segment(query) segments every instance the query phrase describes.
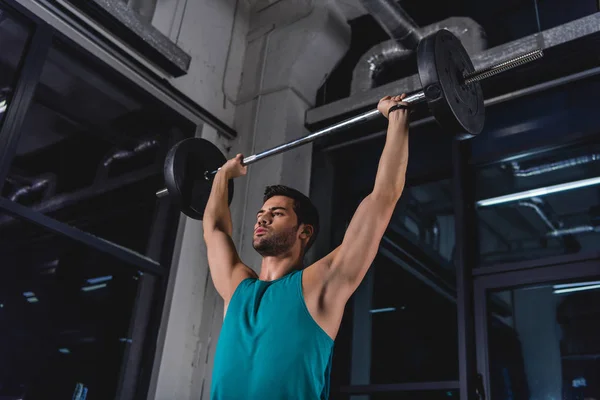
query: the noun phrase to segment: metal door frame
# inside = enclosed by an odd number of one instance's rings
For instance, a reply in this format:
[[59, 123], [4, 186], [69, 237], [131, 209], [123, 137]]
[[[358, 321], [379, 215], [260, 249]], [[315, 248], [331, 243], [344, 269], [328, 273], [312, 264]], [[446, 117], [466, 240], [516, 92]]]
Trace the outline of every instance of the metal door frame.
[[557, 263], [550, 263], [539, 267], [516, 270], [507, 270], [493, 274], [474, 277], [475, 327], [477, 370], [482, 376], [486, 400], [496, 400], [491, 398], [489, 368], [487, 317], [487, 305], [486, 298], [488, 291], [506, 288], [512, 288], [540, 284], [544, 284], [559, 281], [579, 279], [589, 277], [600, 277], [600, 257], [581, 261], [576, 259]]

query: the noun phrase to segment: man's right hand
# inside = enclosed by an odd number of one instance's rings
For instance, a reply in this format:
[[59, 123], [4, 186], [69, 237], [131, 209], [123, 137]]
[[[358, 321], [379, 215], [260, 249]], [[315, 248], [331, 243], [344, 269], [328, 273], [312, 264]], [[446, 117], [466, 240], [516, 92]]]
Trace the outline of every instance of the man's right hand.
[[406, 94], [403, 94], [399, 96], [386, 96], [380, 100], [377, 107], [381, 114], [390, 120], [390, 122], [398, 122], [402, 125], [406, 125], [408, 122], [408, 117], [409, 113], [407, 109], [402, 109], [394, 111], [392, 115], [388, 115], [389, 110], [393, 105], [401, 104], [408, 105], [402, 101], [406, 96]]
[[227, 161], [221, 168], [221, 172], [225, 173], [228, 179], [233, 179], [247, 174], [247, 166], [243, 165], [243, 155], [238, 153], [235, 157]]

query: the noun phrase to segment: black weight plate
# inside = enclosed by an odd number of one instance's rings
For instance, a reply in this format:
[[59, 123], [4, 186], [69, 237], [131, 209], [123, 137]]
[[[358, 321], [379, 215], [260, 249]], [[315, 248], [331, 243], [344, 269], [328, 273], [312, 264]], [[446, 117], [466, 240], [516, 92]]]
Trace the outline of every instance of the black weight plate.
[[[189, 138], [181, 141], [171, 148], [166, 157], [164, 167], [164, 176], [169, 195], [184, 214], [194, 219], [202, 220], [204, 212], [212, 187], [212, 174], [208, 181], [205, 177], [205, 171], [211, 172], [223, 166], [227, 160], [218, 148], [207, 140], [199, 138]], [[228, 204], [232, 201], [234, 189], [233, 181], [229, 179], [228, 192]]]
[[417, 50], [417, 60], [420, 80], [431, 112], [441, 127], [446, 131], [454, 135], [474, 136], [482, 132], [485, 119], [485, 112], [482, 88], [478, 82], [467, 85], [463, 85], [464, 75], [474, 71], [472, 61], [459, 39], [448, 30], [442, 29], [422, 39]]

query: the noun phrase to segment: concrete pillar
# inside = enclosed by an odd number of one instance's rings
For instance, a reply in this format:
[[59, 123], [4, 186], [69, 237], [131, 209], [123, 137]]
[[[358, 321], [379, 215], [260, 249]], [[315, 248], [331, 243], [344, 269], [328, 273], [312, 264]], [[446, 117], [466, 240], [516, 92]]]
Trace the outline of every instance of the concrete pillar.
[[[304, 127], [304, 113], [314, 105], [317, 90], [348, 49], [350, 40], [350, 29], [334, 1], [282, 0], [252, 15], [250, 24], [242, 84], [238, 96], [235, 122], [240, 138], [233, 146], [232, 153], [253, 154], [309, 134]], [[235, 222], [234, 235], [242, 260], [256, 270], [260, 267], [260, 257], [252, 247], [250, 238], [255, 221], [255, 214], [261, 205], [265, 185], [286, 184], [309, 195], [310, 183], [312, 146], [309, 144], [250, 166], [248, 176], [236, 183], [236, 195], [232, 205], [232, 215]]]
[[[212, 357], [215, 341], [223, 318], [223, 304], [218, 295], [210, 278], [205, 245], [203, 238], [202, 222], [188, 218], [182, 215], [179, 226], [166, 296], [151, 380], [147, 398], [156, 400], [209, 398], [209, 390], [204, 381], [205, 374], [212, 369]], [[226, 154], [228, 143], [211, 126], [199, 127], [196, 135], [214, 143]]]
[[560, 344], [560, 328], [556, 320], [557, 297], [553, 292], [552, 286], [514, 290], [514, 317], [515, 325], [522, 347], [525, 370], [530, 391], [530, 400], [537, 400], [560, 399], [562, 395], [562, 374]]
[[[237, 153], [248, 155], [308, 134], [304, 128], [304, 114], [314, 103], [317, 91], [327, 76], [348, 49], [350, 40], [350, 29], [334, 3], [311, 1], [282, 0], [253, 15], [247, 42], [241, 89], [228, 99], [236, 108], [234, 127], [240, 136], [230, 144], [209, 127], [204, 128], [198, 135], [217, 144], [229, 159]], [[201, 223], [182, 217], [172, 268], [152, 380], [148, 399], [167, 400], [208, 399], [211, 385], [212, 360], [223, 318], [223, 303], [216, 293], [210, 277]], [[233, 239], [243, 261], [257, 271], [260, 266], [260, 257], [253, 249], [250, 242], [256, 212], [261, 205], [264, 187], [271, 184], [285, 184], [309, 194], [312, 146], [308, 145], [250, 166], [248, 176], [234, 180], [235, 194], [231, 206], [234, 229]]]

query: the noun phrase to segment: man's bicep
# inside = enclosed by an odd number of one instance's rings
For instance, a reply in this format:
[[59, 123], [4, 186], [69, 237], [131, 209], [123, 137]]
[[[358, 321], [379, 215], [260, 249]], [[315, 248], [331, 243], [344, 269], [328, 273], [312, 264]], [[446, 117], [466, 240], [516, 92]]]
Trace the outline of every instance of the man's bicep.
[[230, 299], [240, 281], [247, 277], [252, 276], [253, 271], [242, 263], [240, 259], [232, 239], [226, 232], [216, 230], [204, 235], [207, 249], [208, 262], [213, 283], [217, 291], [226, 302]]

